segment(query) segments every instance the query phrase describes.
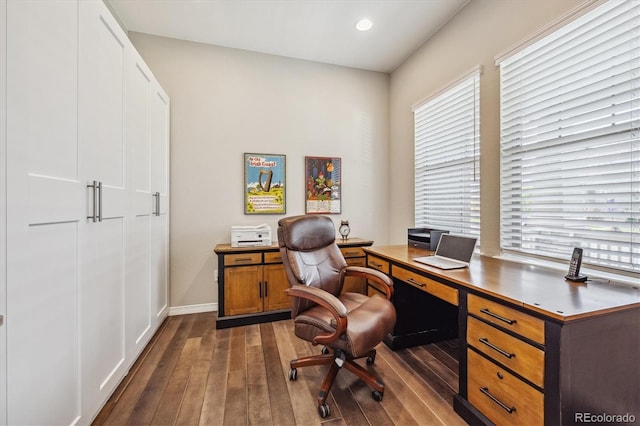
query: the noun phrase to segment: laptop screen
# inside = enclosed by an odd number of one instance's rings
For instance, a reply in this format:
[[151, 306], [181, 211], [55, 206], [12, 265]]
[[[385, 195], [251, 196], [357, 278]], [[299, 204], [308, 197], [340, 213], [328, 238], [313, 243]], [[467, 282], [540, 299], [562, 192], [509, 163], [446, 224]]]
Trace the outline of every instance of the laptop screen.
[[473, 253], [477, 239], [468, 237], [457, 236], [448, 234], [442, 234], [438, 245], [435, 254], [441, 256], [465, 262], [469, 262]]

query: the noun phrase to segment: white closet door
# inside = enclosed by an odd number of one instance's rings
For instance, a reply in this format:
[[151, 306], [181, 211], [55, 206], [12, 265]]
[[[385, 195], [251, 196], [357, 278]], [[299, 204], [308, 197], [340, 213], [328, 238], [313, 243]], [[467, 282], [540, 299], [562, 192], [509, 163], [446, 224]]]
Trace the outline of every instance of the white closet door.
[[79, 176], [77, 128], [77, 3], [69, 1], [39, 1], [7, 0], [7, 159], [7, 214], [7, 311], [6, 324], [8, 353], [7, 360], [7, 424], [70, 424], [80, 420], [79, 321], [78, 311], [79, 281], [78, 243], [85, 214], [82, 198], [84, 183]]
[[151, 191], [157, 195], [153, 198], [155, 203], [154, 210], [155, 214], [152, 218], [150, 240], [151, 254], [152, 309], [158, 323], [166, 315], [168, 308], [168, 284], [169, 226], [169, 98], [156, 83], [152, 92], [150, 106], [150, 141], [151, 163]]
[[[126, 38], [102, 1], [79, 1], [79, 64], [78, 97], [79, 119], [78, 128], [80, 173], [85, 186], [95, 181], [101, 183], [102, 191], [85, 188], [88, 216], [97, 215], [98, 221], [86, 220], [81, 237], [80, 301], [82, 370], [83, 413], [95, 414], [125, 373], [124, 270], [126, 248], [125, 223], [128, 206], [128, 196], [125, 184], [125, 146], [123, 132], [123, 79]], [[97, 204], [97, 212], [92, 208]]]
[[152, 327], [149, 248], [150, 222], [152, 211], [150, 181], [149, 112], [149, 108], [151, 73], [134, 51], [129, 53], [125, 70], [125, 135], [129, 153], [129, 162], [127, 168], [129, 172], [131, 201], [130, 228], [128, 244], [129, 248], [126, 267], [126, 328], [127, 358], [132, 359], [140, 353], [155, 329]]
[[[6, 1], [0, 1], [0, 158], [6, 158], [6, 45]], [[6, 274], [0, 274], [0, 425], [7, 425], [7, 408], [6, 403], [7, 399], [6, 376], [7, 378], [6, 348], [6, 328], [4, 325], [4, 319], [6, 316]], [[6, 271], [6, 161], [0, 161], [0, 270]]]

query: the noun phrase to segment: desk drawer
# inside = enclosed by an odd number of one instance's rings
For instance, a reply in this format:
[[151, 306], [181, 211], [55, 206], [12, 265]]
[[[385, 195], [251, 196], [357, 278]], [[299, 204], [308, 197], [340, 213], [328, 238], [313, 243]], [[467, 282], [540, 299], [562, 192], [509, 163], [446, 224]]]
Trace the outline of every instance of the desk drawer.
[[389, 264], [389, 262], [381, 259], [377, 257], [369, 255], [367, 259], [367, 266], [380, 271], [388, 275], [390, 271]]
[[282, 263], [282, 259], [281, 254], [278, 250], [278, 252], [265, 252], [264, 255], [264, 263]]
[[543, 393], [527, 384], [492, 362], [479, 355], [472, 350], [467, 350], [468, 360], [468, 399], [471, 404], [497, 425], [542, 425], [544, 421], [544, 400]]
[[500, 304], [469, 293], [468, 298], [468, 312], [473, 314], [485, 320], [507, 329], [543, 345], [545, 344], [544, 329], [544, 321]]
[[439, 298], [447, 302], [457, 306], [458, 304], [458, 290], [423, 276], [417, 273], [399, 267], [393, 266], [392, 271], [392, 276]]
[[544, 387], [544, 352], [537, 348], [517, 338], [503, 332], [494, 327], [472, 317], [467, 317], [467, 340], [468, 344], [474, 347], [491, 358], [511, 369], [540, 387]]
[[224, 266], [245, 265], [256, 264], [260, 264], [262, 261], [262, 253], [247, 253], [245, 254], [232, 254], [224, 256]]
[[365, 257], [365, 253], [363, 249], [359, 247], [342, 247], [344, 248], [340, 248], [340, 249], [342, 253], [345, 258], [361, 257]]

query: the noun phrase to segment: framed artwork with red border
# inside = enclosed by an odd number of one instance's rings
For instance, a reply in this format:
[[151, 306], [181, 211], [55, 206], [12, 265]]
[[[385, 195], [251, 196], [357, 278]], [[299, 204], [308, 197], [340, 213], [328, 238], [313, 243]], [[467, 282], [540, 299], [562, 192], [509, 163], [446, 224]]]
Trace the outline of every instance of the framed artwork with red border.
[[341, 214], [342, 190], [342, 179], [341, 181], [342, 169], [341, 158], [335, 157], [317, 157], [305, 156], [305, 213], [310, 214]]

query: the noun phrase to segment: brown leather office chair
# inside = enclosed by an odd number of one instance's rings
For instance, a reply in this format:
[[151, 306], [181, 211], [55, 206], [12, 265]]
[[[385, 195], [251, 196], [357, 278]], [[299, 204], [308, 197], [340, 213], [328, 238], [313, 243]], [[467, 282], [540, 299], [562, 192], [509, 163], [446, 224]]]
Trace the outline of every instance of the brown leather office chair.
[[[324, 345], [322, 354], [291, 360], [290, 365], [289, 380], [297, 380], [297, 368], [313, 365], [331, 365], [318, 394], [318, 413], [324, 418], [331, 414], [326, 401], [333, 382], [340, 368], [344, 367], [364, 381], [372, 390], [374, 400], [381, 401], [384, 393], [384, 385], [374, 372], [356, 363], [356, 359], [366, 357], [366, 364], [374, 364], [376, 353], [374, 348], [393, 329], [396, 319], [395, 309], [390, 300], [393, 289], [392, 279], [374, 269], [347, 265], [335, 241], [335, 229], [332, 220], [324, 216], [306, 215], [284, 218], [278, 222], [278, 240], [286, 273], [291, 287], [286, 291], [292, 298], [292, 315], [296, 336], [315, 345]], [[346, 276], [358, 276], [381, 283], [386, 290], [386, 298], [376, 294], [371, 297], [357, 293], [340, 293]]]

